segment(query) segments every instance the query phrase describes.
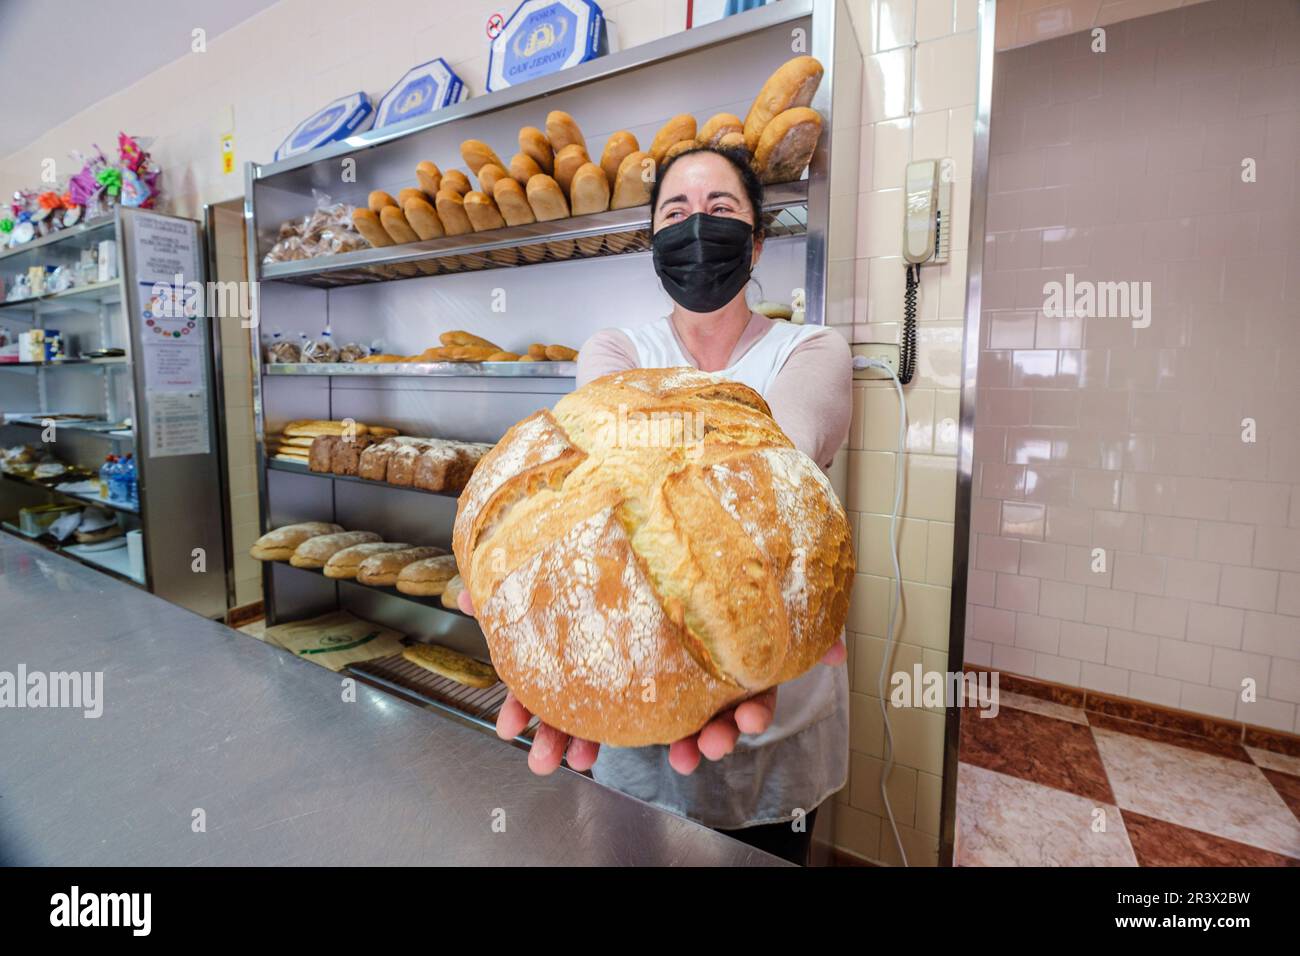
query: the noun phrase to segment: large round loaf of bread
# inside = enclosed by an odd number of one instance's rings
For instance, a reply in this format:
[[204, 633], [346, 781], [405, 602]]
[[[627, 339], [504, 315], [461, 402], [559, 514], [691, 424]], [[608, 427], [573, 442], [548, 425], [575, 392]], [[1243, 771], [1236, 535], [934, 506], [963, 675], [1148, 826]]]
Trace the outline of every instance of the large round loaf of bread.
[[497, 672], [523, 705], [545, 722], [577, 737], [620, 746], [668, 743], [696, 731], [721, 708], [811, 669], [834, 643], [845, 622], [854, 567], [848, 521], [825, 475], [780, 431], [761, 395], [748, 387], [693, 368], [631, 370], [602, 377], [516, 424], [480, 462], [460, 498], [452, 542], [460, 573], [473, 600]]

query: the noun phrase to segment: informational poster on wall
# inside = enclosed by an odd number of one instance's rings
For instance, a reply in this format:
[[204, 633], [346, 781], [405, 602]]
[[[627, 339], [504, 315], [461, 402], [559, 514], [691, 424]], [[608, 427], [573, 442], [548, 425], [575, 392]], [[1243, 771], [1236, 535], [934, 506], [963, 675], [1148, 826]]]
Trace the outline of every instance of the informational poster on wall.
[[150, 458], [210, 453], [211, 449], [208, 406], [207, 339], [203, 289], [200, 274], [197, 226], [188, 221], [140, 212], [132, 217], [134, 279], [140, 305], [139, 325]]

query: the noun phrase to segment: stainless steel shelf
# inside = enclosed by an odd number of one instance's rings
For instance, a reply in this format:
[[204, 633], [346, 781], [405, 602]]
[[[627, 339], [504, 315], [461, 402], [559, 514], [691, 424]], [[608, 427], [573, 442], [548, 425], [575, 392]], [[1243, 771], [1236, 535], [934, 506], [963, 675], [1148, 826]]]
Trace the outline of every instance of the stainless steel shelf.
[[273, 563], [306, 573], [315, 575], [329, 582], [351, 586], [379, 593], [411, 603], [433, 608], [446, 613], [473, 619], [471, 615], [466, 615], [457, 608], [447, 608], [441, 602], [441, 596], [432, 596], [428, 597], [405, 594], [394, 587], [377, 586], [362, 584], [354, 579], [326, 577], [321, 569], [303, 568], [295, 567], [287, 561], [279, 561]]
[[119, 279], [104, 281], [75, 287], [58, 292], [15, 300], [0, 301], [0, 309], [20, 308], [35, 309], [38, 304], [85, 298], [97, 301], [109, 301], [120, 298], [121, 292]]
[[122, 358], [88, 359], [66, 359], [44, 362], [10, 362], [0, 363], [0, 369], [52, 368], [70, 366], [130, 366], [130, 360], [122, 356]]
[[112, 214], [53, 232], [45, 236], [20, 245], [0, 253], [0, 260], [20, 255], [31, 250], [73, 238], [80, 235], [113, 225], [116, 219]]
[[264, 374], [271, 376], [363, 377], [378, 376], [441, 377], [563, 378], [576, 377], [576, 362], [507, 362], [370, 363], [278, 363], [264, 365]]
[[52, 552], [66, 556], [84, 565], [123, 582], [142, 589], [146, 589], [145, 582], [131, 575], [128, 569], [123, 569], [120, 562], [100, 557], [96, 560], [95, 556], [110, 554], [116, 556], [125, 556], [126, 547], [105, 552], [88, 552], [75, 550], [78, 545], [61, 545], [43, 537], [30, 535], [8, 522], [2, 522], [0, 526], [0, 531], [29, 542]]
[[96, 496], [58, 490], [52, 484], [34, 479], [27, 478], [7, 472], [0, 472], [0, 476], [5, 480], [23, 484], [84, 503], [98, 505], [115, 511], [138, 516], [139, 512], [138, 508], [131, 505]]
[[369, 486], [450, 498], [455, 499], [459, 497], [460, 491], [432, 491], [412, 486], [394, 485], [387, 482], [367, 479], [356, 476], [338, 475], [331, 473], [310, 471], [309, 466], [268, 458], [265, 463], [268, 470], [300, 475], [321, 479], [360, 483]]
[[[110, 441], [123, 442], [134, 442], [135, 434], [128, 429], [122, 429], [104, 422], [83, 421], [75, 422], [64, 422], [55, 420], [56, 431], [69, 431], [79, 434], [85, 434], [103, 438]], [[44, 429], [44, 424], [41, 420], [11, 419], [0, 423], [4, 426], [17, 426]]]
[[[260, 272], [263, 281], [282, 281], [316, 287], [329, 288], [397, 279], [525, 266], [550, 261], [572, 261], [649, 251], [651, 212], [647, 205], [564, 219], [348, 253], [261, 265]], [[805, 235], [807, 227], [807, 179], [768, 187], [764, 207], [768, 240]]]

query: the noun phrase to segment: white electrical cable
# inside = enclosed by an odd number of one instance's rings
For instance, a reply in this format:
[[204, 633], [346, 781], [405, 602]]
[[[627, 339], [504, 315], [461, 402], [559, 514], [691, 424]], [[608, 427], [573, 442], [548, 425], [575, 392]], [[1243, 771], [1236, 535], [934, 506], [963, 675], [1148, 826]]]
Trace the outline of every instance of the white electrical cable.
[[898, 554], [897, 532], [904, 478], [904, 457], [906, 437], [906, 410], [903, 389], [895, 370], [882, 360], [871, 358], [855, 358], [854, 368], [873, 368], [887, 373], [893, 382], [898, 394], [899, 406], [898, 446], [896, 455], [895, 490], [890, 527], [891, 556], [894, 570], [894, 590], [891, 597], [886, 640], [878, 683], [878, 688], [885, 734], [885, 755], [880, 780], [880, 792], [893, 835], [904, 867], [909, 866], [887, 793], [887, 781], [894, 762], [892, 730], [890, 724], [885, 690], [886, 676], [890, 665], [895, 637], [897, 614], [901, 604], [901, 569]]

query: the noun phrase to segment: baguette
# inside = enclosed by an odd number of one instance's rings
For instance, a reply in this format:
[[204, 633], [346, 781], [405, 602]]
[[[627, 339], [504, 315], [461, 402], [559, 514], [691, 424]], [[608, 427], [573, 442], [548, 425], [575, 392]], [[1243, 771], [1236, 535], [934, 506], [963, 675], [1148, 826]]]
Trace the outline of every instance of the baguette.
[[362, 561], [357, 570], [356, 579], [358, 583], [375, 586], [390, 586], [394, 585], [401, 570], [414, 561], [445, 554], [447, 550], [436, 547], [412, 547], [405, 549], [383, 552], [371, 556]]
[[398, 205], [397, 201], [387, 192], [380, 190], [374, 190], [368, 194], [368, 208], [373, 212], [380, 213], [383, 208]]
[[616, 182], [618, 170], [623, 159], [629, 154], [639, 150], [639, 144], [636, 138], [631, 132], [625, 130], [613, 133], [606, 143], [601, 158], [600, 165], [607, 178], [611, 192]]
[[[554, 149], [552, 142], [545, 133], [535, 127], [527, 126], [520, 129], [518, 136], [518, 142], [521, 153], [532, 160], [538, 167], [540, 172], [549, 174], [553, 171]], [[525, 180], [521, 185], [527, 185]]]
[[498, 676], [491, 666], [440, 646], [417, 644], [406, 648], [402, 652], [403, 658], [420, 667], [464, 685], [480, 689], [494, 686], [498, 681]]
[[473, 173], [478, 175], [482, 166], [490, 164], [500, 168], [504, 165], [495, 152], [485, 143], [479, 140], [470, 139], [462, 142], [460, 146], [460, 152], [463, 160]]
[[439, 192], [451, 191], [463, 196], [472, 189], [472, 185], [466, 175], [460, 169], [449, 169], [443, 173]]
[[570, 213], [565, 195], [554, 178], [545, 174], [540, 174], [529, 179], [526, 191], [527, 199], [536, 219], [541, 222], [552, 221], [568, 217]]
[[651, 154], [643, 151], [635, 151], [625, 156], [619, 167], [610, 205], [611, 210], [648, 204], [655, 175], [656, 166]]
[[554, 178], [566, 196], [572, 198], [570, 187], [573, 176], [577, 169], [591, 161], [584, 147], [575, 143], [565, 147], [556, 153]]
[[383, 552], [410, 549], [412, 545], [405, 543], [382, 542], [376, 541], [349, 546], [334, 553], [324, 565], [323, 572], [326, 577], [337, 579], [354, 579], [360, 565], [367, 558]]
[[[575, 171], [570, 186], [571, 206], [574, 216], [602, 212], [608, 209], [610, 197], [610, 187], [604, 172], [599, 165], [588, 162]], [[577, 246], [587, 256], [597, 255], [605, 244], [606, 236], [598, 235], [577, 239]]]
[[439, 337], [441, 343], [445, 346], [451, 347], [460, 346], [474, 346], [489, 348], [493, 351], [501, 351], [500, 346], [484, 338], [463, 330], [452, 330], [442, 333]]
[[390, 246], [395, 243], [385, 230], [377, 213], [372, 210], [358, 207], [354, 209], [351, 217], [354, 226], [362, 236], [372, 247], [379, 248]]
[[407, 594], [419, 596], [436, 596], [441, 594], [447, 583], [457, 573], [454, 555], [446, 554], [416, 561], [407, 565], [399, 572], [395, 585], [398, 591]]
[[321, 569], [337, 552], [354, 545], [377, 542], [381, 539], [377, 533], [366, 531], [347, 531], [311, 537], [302, 542], [295, 550], [290, 559], [290, 565], [300, 568]]
[[768, 123], [779, 114], [792, 108], [809, 106], [820, 84], [824, 68], [816, 58], [809, 56], [800, 56], [787, 61], [772, 74], [764, 84], [754, 101], [744, 121], [743, 132], [746, 148], [752, 154], [756, 152], [761, 136]]
[[564, 147], [573, 144], [581, 145], [586, 150], [586, 142], [578, 125], [571, 115], [563, 111], [555, 110], [548, 113], [546, 120], [546, 134], [552, 149], [557, 156]]
[[481, 191], [489, 195], [493, 194], [495, 183], [501, 179], [508, 178], [509, 173], [499, 165], [490, 163], [482, 165], [477, 173], [481, 187]]
[[382, 207], [379, 214], [382, 226], [394, 243], [401, 244], [419, 241], [419, 235], [411, 228], [401, 208], [395, 205]]
[[351, 435], [355, 436], [390, 431], [351, 420], [297, 420], [285, 423], [281, 433], [287, 437], [314, 437], [323, 435], [346, 436]]
[[436, 197], [441, 187], [442, 174], [438, 166], [430, 161], [421, 161], [416, 168], [416, 174], [421, 188], [428, 198]]
[[491, 195], [479, 191], [472, 191], [465, 194], [462, 205], [474, 231], [478, 232], [501, 228], [507, 225]]
[[407, 187], [399, 191], [397, 198], [397, 205], [404, 209], [408, 200], [413, 198], [422, 200], [427, 202], [428, 198], [422, 189], [412, 188]]
[[436, 198], [436, 209], [446, 234], [452, 236], [467, 234], [473, 232], [473, 226], [464, 207], [464, 201], [461, 194], [449, 189], [443, 189]]
[[404, 204], [403, 208], [407, 221], [420, 240], [427, 240], [441, 238], [445, 235], [445, 231], [435, 208], [425, 199], [421, 197], [411, 197]]
[[325, 522], [304, 522], [280, 527], [261, 536], [250, 549], [250, 555], [257, 560], [289, 560], [299, 545], [310, 538], [322, 535], [343, 532], [343, 528], [336, 524]]

